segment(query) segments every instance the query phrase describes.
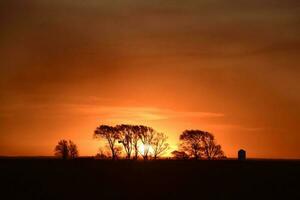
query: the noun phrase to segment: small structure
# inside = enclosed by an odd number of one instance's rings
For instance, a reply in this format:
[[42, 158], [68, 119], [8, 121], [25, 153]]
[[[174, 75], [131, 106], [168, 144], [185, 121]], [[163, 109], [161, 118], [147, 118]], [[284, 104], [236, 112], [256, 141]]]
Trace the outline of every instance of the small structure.
[[238, 160], [242, 160], [240, 161], [245, 160], [246, 160], [246, 151], [242, 149], [241, 148], [238, 152]]

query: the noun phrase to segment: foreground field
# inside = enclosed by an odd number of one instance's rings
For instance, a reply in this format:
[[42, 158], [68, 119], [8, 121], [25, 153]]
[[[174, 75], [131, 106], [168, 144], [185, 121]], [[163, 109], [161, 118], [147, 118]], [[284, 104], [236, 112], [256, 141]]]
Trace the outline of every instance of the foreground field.
[[145, 162], [141, 161], [137, 162], [129, 161], [105, 161], [89, 159], [83, 159], [66, 161], [51, 159], [0, 159], [1, 196], [5, 199], [115, 199], [212, 199], [269, 199], [281, 197], [283, 199], [300, 199], [300, 161], [280, 161], [254, 160], [242, 162], [233, 160], [221, 161], [176, 161], [166, 160]]

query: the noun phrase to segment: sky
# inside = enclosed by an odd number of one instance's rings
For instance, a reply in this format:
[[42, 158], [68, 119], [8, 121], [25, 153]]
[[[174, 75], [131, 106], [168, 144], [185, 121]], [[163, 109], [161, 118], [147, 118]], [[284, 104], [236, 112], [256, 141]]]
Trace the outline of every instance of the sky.
[[51, 0], [1, 0], [0, 7], [0, 155], [15, 156], [53, 155], [54, 145], [61, 139], [70, 139], [77, 143], [81, 155], [95, 155], [101, 145], [98, 140], [93, 139], [93, 133], [96, 127], [102, 124], [114, 125], [124, 123], [148, 125], [168, 135], [170, 144], [173, 150], [177, 148], [179, 136], [185, 129], [198, 129], [212, 132], [228, 157], [236, 157], [238, 149], [244, 148], [250, 158], [300, 158], [299, 142], [300, 138], [299, 116], [300, 106], [300, 2], [296, 0], [184, 0]]

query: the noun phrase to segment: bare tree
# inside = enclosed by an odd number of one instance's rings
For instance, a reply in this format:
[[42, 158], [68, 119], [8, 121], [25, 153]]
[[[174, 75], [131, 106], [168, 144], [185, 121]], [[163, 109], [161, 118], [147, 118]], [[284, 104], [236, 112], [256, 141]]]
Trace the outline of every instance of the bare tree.
[[56, 146], [54, 152], [55, 150], [55, 156], [57, 156], [63, 159], [64, 160], [68, 159], [69, 155], [68, 141], [66, 140], [60, 140]]
[[164, 154], [169, 148], [169, 144], [167, 143], [167, 139], [168, 137], [163, 133], [161, 133], [155, 132], [153, 140], [151, 144], [152, 145], [153, 153], [153, 158], [156, 159], [162, 154]]
[[69, 140], [69, 146], [68, 144], [69, 151], [69, 155], [71, 159], [74, 159], [78, 157], [79, 155], [78, 149], [77, 146], [73, 141]]
[[116, 144], [119, 139], [119, 134], [118, 130], [114, 127], [106, 125], [102, 125], [98, 127], [97, 127], [95, 131], [94, 132], [94, 137], [99, 138], [105, 139], [107, 142], [111, 151], [112, 157], [113, 160], [117, 158], [117, 153], [116, 155], [117, 149], [117, 148]]
[[143, 152], [140, 152], [144, 160], [148, 160], [149, 153], [154, 136], [155, 132], [151, 127], [144, 126], [140, 125], [142, 126], [139, 126], [139, 136], [141, 143], [142, 141], [143, 147]]

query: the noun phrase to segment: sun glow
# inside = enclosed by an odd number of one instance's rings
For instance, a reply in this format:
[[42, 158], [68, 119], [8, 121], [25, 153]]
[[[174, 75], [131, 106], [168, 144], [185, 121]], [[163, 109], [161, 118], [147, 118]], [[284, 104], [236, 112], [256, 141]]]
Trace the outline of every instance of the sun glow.
[[147, 154], [148, 151], [148, 155], [152, 155], [153, 153], [153, 149], [151, 145], [147, 144], [140, 144], [139, 147], [139, 152], [142, 156], [143, 155]]

